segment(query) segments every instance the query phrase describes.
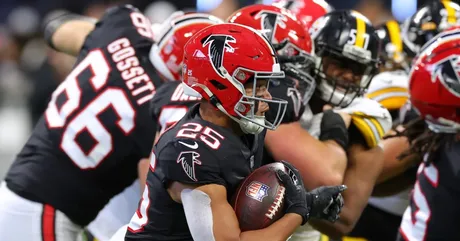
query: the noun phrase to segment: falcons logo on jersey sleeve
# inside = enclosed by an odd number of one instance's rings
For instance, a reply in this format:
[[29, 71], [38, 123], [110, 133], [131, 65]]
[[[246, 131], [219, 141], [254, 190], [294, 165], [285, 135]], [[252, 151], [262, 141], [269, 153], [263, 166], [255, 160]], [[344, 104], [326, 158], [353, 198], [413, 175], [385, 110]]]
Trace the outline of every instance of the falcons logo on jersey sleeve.
[[200, 160], [197, 159], [200, 157], [200, 154], [194, 151], [184, 151], [179, 154], [177, 161], [178, 165], [180, 163], [185, 173], [190, 179], [194, 181], [198, 181], [195, 174], [195, 163], [196, 165], [200, 165], [202, 164]]

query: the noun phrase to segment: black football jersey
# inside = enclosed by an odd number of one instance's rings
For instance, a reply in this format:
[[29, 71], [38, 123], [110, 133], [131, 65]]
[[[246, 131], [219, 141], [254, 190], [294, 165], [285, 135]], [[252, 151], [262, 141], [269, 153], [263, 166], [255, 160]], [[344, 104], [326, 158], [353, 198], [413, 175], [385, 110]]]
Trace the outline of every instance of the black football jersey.
[[149, 20], [134, 7], [127, 5], [109, 9], [86, 39], [72, 71], [66, 79], [55, 91], [46, 111], [37, 124], [31, 136], [17, 157], [6, 176], [6, 181], [9, 188], [19, 195], [34, 201], [49, 204], [66, 214], [74, 222], [84, 227], [92, 220], [111, 198], [133, 183], [137, 177], [137, 164], [140, 159], [149, 156], [154, 140], [156, 126], [152, 124], [149, 112], [149, 103], [155, 92], [156, 87], [161, 83], [159, 79], [155, 79], [156, 73], [149, 59], [149, 52], [153, 43]]
[[434, 159], [434, 163], [427, 164], [423, 163], [418, 167], [417, 178], [411, 197], [410, 205], [405, 211], [401, 225], [400, 234], [404, 240], [411, 241], [437, 241], [460, 240], [460, 186], [458, 185], [460, 182], [460, 143], [456, 142], [449, 145], [441, 146]]
[[262, 156], [262, 148], [265, 135], [265, 131], [258, 135], [249, 135], [237, 136], [229, 129], [215, 125], [202, 119], [199, 114], [199, 103], [191, 108], [187, 114], [180, 121], [163, 133], [154, 148], [151, 159], [150, 168], [144, 193], [137, 212], [131, 220], [125, 240], [184, 240], [193, 241], [190, 233], [182, 205], [173, 201], [167, 191], [168, 184], [174, 181], [190, 184], [204, 185], [209, 184], [217, 184], [225, 186], [229, 194], [233, 193], [241, 181], [260, 165]]
[[188, 112], [189, 108], [198, 103], [201, 98], [194, 97], [190, 96], [184, 94], [183, 86], [181, 81], [173, 81], [164, 83], [157, 91], [154, 97], [152, 98], [150, 106], [151, 110], [151, 115], [153, 119], [158, 126], [158, 130], [160, 134], [161, 134], [170, 127], [181, 119]]

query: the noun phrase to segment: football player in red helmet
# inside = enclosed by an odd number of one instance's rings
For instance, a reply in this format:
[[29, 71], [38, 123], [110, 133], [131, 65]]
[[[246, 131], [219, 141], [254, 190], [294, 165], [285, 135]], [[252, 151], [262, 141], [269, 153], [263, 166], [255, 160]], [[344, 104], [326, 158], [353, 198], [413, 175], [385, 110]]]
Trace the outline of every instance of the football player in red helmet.
[[400, 229], [398, 240], [412, 241], [419, 240], [460, 240], [460, 231], [457, 226], [460, 222], [458, 204], [460, 200], [460, 190], [457, 185], [460, 180], [458, 156], [460, 155], [460, 145], [458, 137], [460, 132], [460, 79], [459, 74], [460, 48], [460, 30], [445, 31], [433, 38], [437, 39], [427, 43], [421, 50], [411, 69], [409, 86], [410, 100], [413, 107], [421, 116], [409, 123], [402, 134], [408, 138], [411, 144], [410, 150], [405, 154], [416, 153], [419, 157], [420, 163], [417, 174], [417, 180], [411, 198], [411, 202], [404, 214]]
[[[180, 75], [182, 68], [184, 46], [191, 36], [205, 27], [219, 23], [223, 23], [223, 21], [216, 17], [208, 14], [200, 13], [186, 13], [179, 11], [173, 14], [161, 24], [153, 24], [152, 28], [154, 35], [154, 43], [151, 48], [149, 53], [150, 61], [161, 78], [167, 82], [161, 84], [161, 89], [157, 89], [156, 97], [163, 94], [163, 86], [174, 85], [180, 85]], [[149, 158], [143, 158], [138, 165], [138, 177], [139, 184], [133, 185], [126, 189], [105, 206], [96, 219], [87, 227], [93, 234], [100, 239], [105, 239], [112, 236], [114, 231], [120, 227], [115, 225], [128, 224], [134, 209], [127, 209], [127, 203], [137, 208], [138, 197], [142, 194], [145, 183], [146, 176], [148, 172], [149, 162]], [[157, 120], [154, 123], [158, 124], [157, 132], [165, 129], [164, 122]], [[181, 109], [177, 107], [175, 115], [179, 114]], [[124, 213], [129, 213], [128, 216], [119, 217]], [[119, 222], [112, 221], [118, 216]], [[153, 97], [150, 106], [150, 110], [152, 110]], [[191, 105], [196, 104], [194, 100]], [[178, 82], [174, 84], [171, 81]]]
[[[379, 39], [372, 25], [368, 19], [355, 11], [335, 10], [317, 19], [310, 29], [311, 36], [315, 44], [315, 67], [312, 74], [317, 82], [316, 90], [299, 122], [284, 124], [274, 131], [268, 131], [265, 144], [275, 160], [285, 160], [295, 164], [303, 175], [306, 187], [312, 189], [318, 186], [343, 184], [355, 186], [354, 193], [348, 192], [344, 193], [345, 203], [340, 219], [334, 224], [311, 222], [316, 229], [334, 238], [342, 236], [352, 230], [368, 200], [383, 163], [382, 150], [378, 145], [384, 134], [391, 126], [391, 117], [386, 109], [376, 102], [362, 97], [372, 77], [378, 69]], [[302, 227], [301, 231], [292, 236], [291, 240], [303, 240], [306, 236], [318, 238], [319, 233]], [[334, 110], [322, 111], [332, 105]], [[363, 123], [373, 123], [368, 125]]]
[[[190, 96], [201, 97], [201, 102], [193, 107], [182, 119], [161, 135], [152, 152], [150, 168], [145, 189], [138, 210], [134, 215], [129, 225], [125, 240], [258, 240], [262, 237], [266, 240], [287, 240], [296, 227], [307, 222], [310, 204], [306, 200], [312, 200], [312, 194], [307, 194], [301, 181], [294, 183], [284, 172], [277, 173], [287, 189], [285, 200], [287, 214], [268, 228], [246, 232], [241, 232], [233, 210], [227, 200], [227, 193], [232, 193], [243, 179], [262, 163], [262, 150], [265, 133], [264, 128], [275, 129], [280, 123], [285, 110], [286, 101], [272, 98], [267, 90], [268, 79], [283, 78], [284, 74], [281, 70], [274, 49], [266, 38], [252, 28], [236, 24], [218, 24], [203, 29], [191, 37], [184, 49], [184, 60], [182, 74], [184, 92]], [[324, 202], [310, 202], [323, 208], [330, 204], [331, 195], [338, 195], [342, 188], [334, 187], [322, 195]], [[269, 103], [278, 108], [277, 115], [272, 121], [266, 120], [264, 114], [269, 108]], [[302, 178], [295, 168], [287, 166], [297, 178]]]
[[[258, 4], [256, 4], [238, 10], [228, 17], [228, 22], [242, 24], [253, 28], [260, 31], [271, 43], [276, 49], [282, 70], [286, 73], [287, 78], [282, 81], [271, 81], [269, 90], [272, 96], [287, 100], [288, 104], [286, 113], [283, 119], [283, 123], [287, 123], [297, 121], [303, 112], [304, 106], [310, 99], [316, 87], [316, 83], [309, 73], [309, 69], [314, 66], [314, 60], [313, 56], [314, 52], [313, 42], [301, 22], [288, 10], [274, 6]], [[268, 116], [276, 114], [269, 110]]]
[[182, 64], [184, 52], [183, 48], [192, 35], [204, 28], [213, 24], [223, 23], [223, 21], [212, 15], [201, 13], [185, 13], [180, 11], [174, 13], [169, 19], [165, 20], [162, 24], [154, 25], [153, 29], [155, 42], [150, 51], [150, 58], [155, 68], [163, 78], [169, 81], [173, 81], [180, 80], [181, 76]]
[[[0, 221], [2, 225], [0, 240], [76, 240], [80, 230], [91, 222], [111, 199], [131, 185], [137, 179], [137, 165], [140, 159], [149, 157], [151, 151], [152, 133], [155, 129], [155, 125], [145, 125], [151, 121], [149, 114], [149, 101], [154, 94], [157, 86], [161, 84], [149, 59], [149, 51], [153, 43], [150, 21], [137, 9], [129, 5], [110, 7], [99, 20], [68, 13], [60, 15], [46, 22], [44, 36], [50, 46], [57, 50], [79, 56], [72, 71], [54, 92], [47, 108], [30, 138], [16, 158], [5, 178], [5, 184], [0, 185], [1, 199]], [[112, 222], [106, 225], [107, 230], [112, 230], [118, 221], [125, 222], [121, 216], [117, 215]], [[21, 231], [16, 231], [19, 222]]]
[[[182, 69], [183, 52], [183, 48], [185, 44], [191, 36], [203, 28], [213, 24], [222, 23], [223, 21], [212, 15], [199, 13], [186, 13], [179, 11], [173, 14], [161, 24], [148, 25], [143, 28], [153, 29], [153, 44], [150, 48], [145, 45], [140, 46], [147, 57], [145, 61], [153, 73], [158, 73], [162, 80], [155, 75], [151, 77], [156, 79], [159, 84], [156, 87], [163, 85], [163, 81], [167, 81], [180, 80], [180, 73]], [[132, 207], [137, 207], [137, 198], [133, 199], [133, 194], [139, 193], [140, 195], [145, 184], [145, 178], [148, 172], [149, 158], [143, 158], [138, 165], [138, 173], [141, 191], [138, 184], [133, 184], [118, 195], [99, 213], [97, 218], [87, 226], [93, 235], [100, 239], [105, 239], [112, 236], [114, 231], [118, 229], [120, 224], [124, 224], [128, 223], [131, 217]], [[66, 42], [79, 46], [85, 39], [85, 37], [77, 38], [73, 36], [78, 33], [85, 34], [85, 25], [81, 24], [70, 28], [72, 36], [67, 33], [63, 32], [68, 26], [59, 29], [59, 33], [54, 36], [68, 37], [65, 39], [73, 39], [73, 42]], [[134, 68], [126, 70], [125, 77], [136, 73], [142, 74], [136, 64], [132, 59], [128, 59], [124, 67], [132, 65]], [[67, 52], [73, 55], [79, 54], [77, 47], [75, 50]], [[64, 41], [56, 41], [62, 51]], [[133, 27], [140, 28], [142, 22], [137, 21]], [[134, 204], [130, 206], [125, 204], [130, 202]], [[116, 24], [109, 24], [106, 26], [116, 26]], [[128, 29], [124, 24], [121, 28]], [[157, 123], [163, 128], [162, 122]], [[128, 18], [137, 19], [129, 16], [128, 14]], [[123, 214], [131, 213], [127, 216]], [[123, 34], [128, 35], [124, 31]]]
[[305, 25], [307, 29], [310, 28], [314, 21], [320, 17], [334, 10], [333, 7], [323, 0], [275, 0], [273, 5], [287, 9], [296, 14], [297, 18]]
[[[183, 88], [180, 81], [183, 61], [184, 47], [188, 40], [197, 32], [205, 27], [219, 23], [223, 23], [223, 21], [212, 15], [200, 13], [184, 13], [180, 11], [175, 13], [161, 24], [154, 24], [153, 29], [155, 33], [154, 38], [155, 42], [150, 51], [150, 58], [155, 68], [160, 74], [164, 78], [169, 81], [163, 84], [152, 99], [150, 105], [152, 118], [159, 124], [158, 134], [160, 134], [173, 124], [178, 121], [183, 117], [190, 107], [199, 102], [200, 98], [179, 97], [183, 92]], [[147, 174], [148, 166], [148, 161], [145, 168], [145, 175]]]
[[[280, 60], [281, 69], [285, 71], [287, 77], [281, 81], [271, 81], [269, 90], [272, 95], [288, 101], [287, 112], [283, 119], [282, 123], [289, 123], [298, 121], [316, 88], [316, 83], [309, 73], [314, 65], [313, 52], [314, 52], [313, 43], [307, 31], [304, 26], [289, 10], [273, 6], [259, 4], [249, 6], [238, 10], [229, 17], [228, 22], [237, 23], [252, 27], [262, 33], [274, 45]], [[329, 209], [318, 216], [312, 215], [312, 217], [319, 218], [323, 218], [334, 221], [338, 218], [339, 210], [335, 207], [342, 205], [342, 198], [339, 194], [335, 199]], [[273, 161], [270, 154], [266, 152], [263, 159], [267, 163]], [[274, 115], [277, 112], [269, 111], [268, 114]]]

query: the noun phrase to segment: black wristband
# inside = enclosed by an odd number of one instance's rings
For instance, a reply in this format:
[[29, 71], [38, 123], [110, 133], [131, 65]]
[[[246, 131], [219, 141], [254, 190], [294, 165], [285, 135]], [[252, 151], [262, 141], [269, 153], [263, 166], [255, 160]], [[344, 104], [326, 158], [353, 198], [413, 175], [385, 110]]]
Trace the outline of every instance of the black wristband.
[[349, 140], [348, 131], [344, 121], [340, 115], [331, 110], [323, 111], [323, 115], [320, 127], [321, 131], [319, 138], [319, 140], [323, 141], [330, 140], [334, 140], [338, 144], [345, 150], [348, 148]]
[[309, 192], [307, 192], [306, 195], [306, 200], [308, 208], [309, 213], [311, 213], [313, 206], [313, 202], [314, 196], [312, 195], [315, 195]]
[[59, 15], [55, 16], [49, 18], [44, 21], [42, 26], [44, 37], [45, 40], [50, 47], [56, 50], [57, 50], [54, 45], [52, 41], [52, 38], [57, 29], [63, 24], [69, 21], [74, 20], [80, 20], [87, 21], [92, 23], [96, 23], [97, 21], [96, 19], [67, 12], [66, 12]]

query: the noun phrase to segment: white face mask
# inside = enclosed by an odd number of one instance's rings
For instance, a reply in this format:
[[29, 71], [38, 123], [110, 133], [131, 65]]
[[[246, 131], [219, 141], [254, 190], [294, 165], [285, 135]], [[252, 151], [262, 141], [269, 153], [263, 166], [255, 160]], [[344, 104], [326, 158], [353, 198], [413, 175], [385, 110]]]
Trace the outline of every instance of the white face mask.
[[245, 119], [241, 119], [238, 123], [239, 123], [240, 127], [244, 133], [249, 134], [257, 134], [261, 133], [264, 129], [263, 125], [265, 124], [265, 117], [263, 116], [254, 116], [251, 122]]

